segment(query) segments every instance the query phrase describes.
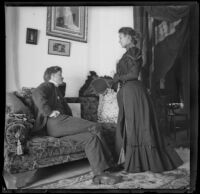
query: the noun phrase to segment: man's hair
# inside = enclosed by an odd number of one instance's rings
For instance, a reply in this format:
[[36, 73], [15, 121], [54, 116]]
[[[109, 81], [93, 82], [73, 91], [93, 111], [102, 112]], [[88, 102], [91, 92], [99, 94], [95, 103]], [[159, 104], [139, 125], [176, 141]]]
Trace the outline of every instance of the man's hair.
[[43, 78], [45, 82], [47, 82], [51, 79], [51, 75], [57, 73], [59, 71], [63, 72], [62, 71], [62, 68], [58, 66], [52, 66], [48, 68], [47, 68], [44, 73]]

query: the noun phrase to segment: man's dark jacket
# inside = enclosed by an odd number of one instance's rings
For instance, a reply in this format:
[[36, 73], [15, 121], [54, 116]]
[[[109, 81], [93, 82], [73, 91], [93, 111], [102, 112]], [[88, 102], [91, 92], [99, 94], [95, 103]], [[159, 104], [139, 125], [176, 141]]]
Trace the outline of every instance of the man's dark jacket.
[[72, 116], [72, 112], [66, 101], [66, 99], [64, 99], [65, 93], [66, 84], [64, 83], [62, 86], [56, 87], [53, 83], [49, 82], [45, 82], [41, 84], [33, 91], [32, 96], [32, 97], [34, 104], [34, 111], [36, 120], [35, 122], [35, 126], [33, 130], [33, 132], [39, 131], [44, 129], [46, 125], [48, 116], [52, 113], [53, 110], [57, 110], [61, 112], [61, 114], [65, 114], [71, 116]]

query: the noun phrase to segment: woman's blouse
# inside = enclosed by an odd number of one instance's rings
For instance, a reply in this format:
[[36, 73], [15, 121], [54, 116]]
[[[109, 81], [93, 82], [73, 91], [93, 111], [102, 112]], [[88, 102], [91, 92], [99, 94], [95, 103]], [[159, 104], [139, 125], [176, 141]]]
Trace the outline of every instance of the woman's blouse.
[[119, 76], [120, 81], [124, 82], [129, 80], [136, 79], [138, 78], [142, 63], [142, 56], [141, 51], [139, 48], [135, 47], [132, 47], [127, 50], [127, 51], [122, 57], [118, 63], [117, 66], [117, 73]]

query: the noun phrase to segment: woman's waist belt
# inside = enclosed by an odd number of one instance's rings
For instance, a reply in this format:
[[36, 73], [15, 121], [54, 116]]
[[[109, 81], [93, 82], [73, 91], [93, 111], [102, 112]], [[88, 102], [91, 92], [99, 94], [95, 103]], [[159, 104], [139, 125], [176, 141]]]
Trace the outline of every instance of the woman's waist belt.
[[135, 79], [132, 79], [124, 81], [120, 81], [120, 86], [122, 86], [131, 81], [138, 81], [138, 78], [133, 78]]

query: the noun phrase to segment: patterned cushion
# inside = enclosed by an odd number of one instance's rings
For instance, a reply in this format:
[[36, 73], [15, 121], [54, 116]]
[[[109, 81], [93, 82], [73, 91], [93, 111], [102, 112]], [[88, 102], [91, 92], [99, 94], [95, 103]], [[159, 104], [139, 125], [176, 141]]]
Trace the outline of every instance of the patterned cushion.
[[16, 146], [13, 146], [8, 144], [4, 142], [4, 169], [8, 172], [13, 173], [17, 173], [24, 172], [26, 171], [53, 165], [59, 164], [70, 161], [81, 159], [86, 157], [84, 150], [84, 146], [78, 142], [74, 141], [70, 139], [70, 136], [66, 136], [61, 138], [57, 138], [46, 136], [44, 137], [34, 137], [27, 142], [27, 146], [25, 151], [23, 155], [17, 155], [16, 152]]
[[99, 102], [99, 98], [97, 97], [79, 97], [81, 102], [81, 118], [91, 121], [97, 122], [97, 111]]
[[30, 114], [30, 111], [28, 107], [13, 93], [7, 93], [6, 96], [6, 101], [7, 111], [9, 112], [23, 114]]
[[4, 141], [6, 146], [5, 152], [12, 152], [16, 154], [17, 154], [17, 144], [19, 140], [20, 142], [22, 147], [22, 151], [23, 153], [26, 148], [27, 150], [27, 146], [26, 144], [30, 137], [30, 134], [31, 130], [33, 127], [35, 120], [28, 116], [24, 114], [16, 114], [8, 113], [10, 114], [6, 114], [5, 125], [5, 136]]
[[59, 138], [52, 137], [48, 136], [43, 136], [45, 137], [33, 137], [28, 143], [29, 151], [28, 149], [29, 154], [33, 155], [36, 160], [43, 158], [54, 157], [54, 156], [65, 155], [78, 152], [84, 151], [84, 146], [78, 142], [70, 139], [70, 136], [66, 136]]
[[118, 113], [119, 110], [117, 102], [117, 93], [113, 90], [108, 88], [104, 94], [100, 94], [99, 100], [98, 111], [98, 122], [111, 123], [117, 123]]
[[16, 91], [15, 94], [18, 98], [20, 98], [25, 105], [28, 106], [32, 113], [33, 113], [33, 106], [32, 93], [35, 88], [22, 87], [22, 90]]
[[12, 154], [14, 153], [9, 153], [8, 157], [4, 160], [4, 169], [8, 172], [12, 174], [26, 172], [26, 171], [30, 171], [36, 169], [54, 165], [61, 164], [67, 162], [81, 159], [86, 158], [85, 152], [76, 152], [78, 153], [74, 153], [67, 155], [63, 155], [46, 158], [44, 158], [36, 160], [35, 159], [34, 155], [28, 155], [30, 154], [24, 155], [19, 156], [17, 155]]

